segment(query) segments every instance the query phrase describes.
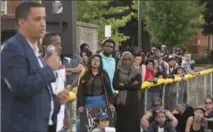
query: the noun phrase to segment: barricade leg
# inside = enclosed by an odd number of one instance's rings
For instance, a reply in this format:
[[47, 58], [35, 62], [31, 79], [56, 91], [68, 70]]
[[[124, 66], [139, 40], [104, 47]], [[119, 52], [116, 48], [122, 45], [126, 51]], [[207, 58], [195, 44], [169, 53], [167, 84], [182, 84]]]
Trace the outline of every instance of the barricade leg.
[[70, 103], [68, 103], [67, 108], [68, 108], [67, 113], [68, 117], [68, 121], [69, 129], [67, 129], [71, 132], [76, 132], [76, 109], [77, 111], [76, 104], [76, 100], [75, 100]]

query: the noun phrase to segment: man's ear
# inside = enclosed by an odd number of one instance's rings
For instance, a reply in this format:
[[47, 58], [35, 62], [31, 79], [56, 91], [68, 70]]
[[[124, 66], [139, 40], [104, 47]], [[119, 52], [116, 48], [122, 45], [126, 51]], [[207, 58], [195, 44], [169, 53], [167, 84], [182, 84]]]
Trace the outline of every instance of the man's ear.
[[18, 19], [18, 24], [19, 26], [23, 26], [25, 24], [25, 20], [24, 19], [20, 19], [19, 21]]

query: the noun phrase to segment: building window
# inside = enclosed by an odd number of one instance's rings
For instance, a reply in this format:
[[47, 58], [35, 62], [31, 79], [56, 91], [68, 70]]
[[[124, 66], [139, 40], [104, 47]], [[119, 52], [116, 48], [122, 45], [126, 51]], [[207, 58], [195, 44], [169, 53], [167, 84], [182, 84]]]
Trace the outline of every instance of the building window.
[[7, 14], [7, 1], [1, 1], [0, 5], [1, 3], [1, 14]]

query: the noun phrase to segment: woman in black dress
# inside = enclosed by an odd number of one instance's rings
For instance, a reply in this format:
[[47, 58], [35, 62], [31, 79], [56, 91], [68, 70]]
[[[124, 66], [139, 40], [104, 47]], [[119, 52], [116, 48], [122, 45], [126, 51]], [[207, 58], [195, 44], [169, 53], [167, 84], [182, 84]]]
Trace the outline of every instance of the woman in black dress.
[[119, 62], [118, 61], [117, 69], [114, 76], [113, 85], [114, 89], [119, 91], [116, 102], [117, 107], [116, 109], [117, 113], [116, 126], [116, 132], [140, 132], [140, 104], [141, 94], [140, 90], [142, 81], [141, 76], [141, 74], [134, 67], [134, 58], [132, 54], [127, 51], [122, 54], [122, 56]]

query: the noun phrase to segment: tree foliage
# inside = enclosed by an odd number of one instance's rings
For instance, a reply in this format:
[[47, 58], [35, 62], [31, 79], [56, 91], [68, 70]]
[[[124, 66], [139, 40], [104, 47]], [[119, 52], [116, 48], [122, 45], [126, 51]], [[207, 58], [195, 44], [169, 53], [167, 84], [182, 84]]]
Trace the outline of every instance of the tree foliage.
[[188, 0], [186, 1], [145, 1], [142, 6], [143, 7], [142, 16], [144, 20], [145, 24], [145, 28], [149, 33], [151, 37], [152, 42], [156, 44], [177, 45], [181, 44], [185, 44], [186, 42], [192, 38], [197, 31], [201, 30], [201, 25], [204, 21], [203, 20], [202, 13], [204, 10], [204, 6], [197, 3], [199, 2], [195, 1], [192, 1]]
[[99, 25], [99, 40], [101, 40], [105, 39], [104, 34], [105, 29], [105, 25], [111, 25], [112, 29], [112, 40], [113, 38], [116, 42], [120, 43], [124, 41], [129, 39], [129, 36], [125, 36], [124, 34], [117, 32], [115, 32], [118, 28], [123, 27], [125, 26], [127, 22], [128, 22], [134, 17], [134, 13], [130, 11], [129, 7], [127, 6], [109, 6], [112, 1], [96, 1], [87, 0], [83, 1], [77, 1], [77, 20], [80, 21], [95, 24]]

